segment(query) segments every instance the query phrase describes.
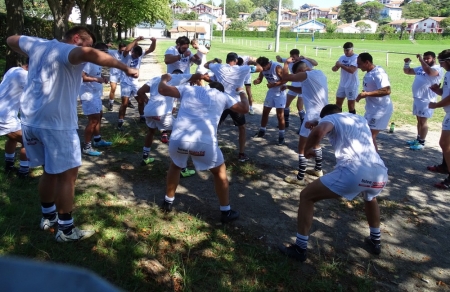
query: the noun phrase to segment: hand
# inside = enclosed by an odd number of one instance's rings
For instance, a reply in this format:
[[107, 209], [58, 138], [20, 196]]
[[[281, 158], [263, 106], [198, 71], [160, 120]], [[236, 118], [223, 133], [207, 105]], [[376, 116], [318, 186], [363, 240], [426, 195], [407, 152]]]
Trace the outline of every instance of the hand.
[[436, 109], [437, 107], [437, 103], [435, 102], [430, 102], [428, 106], [429, 109]]
[[163, 74], [161, 77], [161, 81], [164, 82], [169, 82], [172, 78], [170, 74]]
[[261, 80], [259, 79], [255, 79], [253, 82], [254, 85], [257, 85], [261, 83]]
[[340, 68], [342, 64], [341, 62], [337, 61], [335, 64], [336, 69], [337, 68]]
[[187, 57], [191, 55], [191, 51], [186, 50], [182, 55], [185, 57]]
[[151, 43], [156, 42], [157, 39], [155, 37], [151, 37], [150, 40], [153, 42]]
[[276, 57], [277, 62], [282, 62], [282, 58], [278, 55]]
[[433, 93], [438, 93], [440, 88], [440, 84], [434, 84], [429, 87], [431, 91], [435, 92]]
[[284, 91], [288, 88], [287, 87], [286, 85], [282, 85], [280, 88], [280, 91]]
[[317, 121], [306, 121], [305, 124], [305, 128], [312, 130], [317, 124]]
[[422, 54], [417, 54], [416, 56], [419, 60], [420, 61], [422, 62], [423, 60]]
[[292, 57], [288, 57], [290, 58], [287, 58], [285, 62], [289, 64], [294, 62], [294, 59]]
[[267, 83], [267, 88], [270, 88], [268, 89], [275, 87], [274, 83]]
[[311, 149], [306, 150], [304, 154], [305, 158], [309, 159], [315, 157], [315, 153], [314, 149], [310, 148]]
[[410, 58], [405, 58], [404, 61], [406, 63], [408, 63], [412, 61]]
[[301, 55], [299, 56], [299, 60], [301, 60], [305, 59], [307, 58]]
[[140, 37], [136, 38], [137, 41], [144, 40], [144, 37], [142, 36], [138, 36]]
[[360, 95], [359, 93], [356, 99], [356, 102], [358, 102], [362, 99], [366, 97], [364, 90], [362, 93], [361, 91]]
[[127, 67], [127, 69], [128, 70], [124, 71], [126, 75], [134, 78], [138, 78], [139, 76], [139, 70], [134, 68]]

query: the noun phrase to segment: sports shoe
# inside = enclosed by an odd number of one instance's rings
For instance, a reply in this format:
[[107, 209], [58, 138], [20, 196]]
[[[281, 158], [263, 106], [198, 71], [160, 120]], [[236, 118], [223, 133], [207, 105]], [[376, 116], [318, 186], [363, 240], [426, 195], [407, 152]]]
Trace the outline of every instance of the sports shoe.
[[298, 181], [297, 176], [287, 176], [283, 179], [287, 182], [291, 184], [295, 184], [301, 186], [306, 186], [306, 184], [305, 179], [299, 180]]
[[98, 141], [100, 142], [95, 142], [94, 140], [93, 145], [95, 147], [107, 147], [112, 145], [112, 142], [108, 142], [103, 140]]
[[279, 246], [278, 244], [278, 249], [284, 254], [289, 257], [302, 262], [306, 261], [307, 257], [307, 251], [306, 249], [302, 249], [295, 244], [290, 244], [290, 245], [286, 247], [284, 244], [280, 244]]
[[265, 133], [265, 131], [261, 130], [260, 130], [253, 136], [256, 137], [264, 137]]
[[419, 143], [417, 139], [413, 140], [406, 141], [406, 144], [410, 146], [414, 145]]
[[227, 214], [222, 213], [221, 216], [221, 221], [223, 224], [228, 223], [235, 220], [239, 218], [240, 214], [239, 212], [234, 210], [230, 210]]
[[139, 120], [140, 123], [146, 123], [146, 118], [144, 117], [140, 117]]
[[58, 215], [56, 214], [55, 218], [52, 220], [43, 217], [41, 218], [40, 227], [41, 230], [48, 230], [58, 222]]
[[306, 171], [307, 174], [318, 177], [322, 177], [323, 176], [323, 172], [322, 170], [308, 169]]
[[169, 140], [167, 133], [163, 133], [165, 134], [162, 134], [161, 138], [161, 142], [166, 144], [170, 141]]
[[134, 109], [136, 107], [130, 102], [132, 101], [128, 101], [127, 107]]
[[91, 148], [85, 149], [83, 147], [82, 152], [82, 153], [87, 155], [90, 156], [100, 156], [101, 154], [102, 153]]
[[278, 140], [278, 144], [276, 145], [280, 146], [285, 145], [285, 138], [283, 137], [279, 137]]
[[109, 110], [107, 111], [113, 111], [113, 103], [108, 103], [107, 109]]
[[417, 144], [411, 145], [409, 148], [412, 150], [422, 150], [425, 146], [419, 143]]
[[434, 184], [435, 187], [441, 189], [449, 189], [450, 187], [450, 179], [449, 181], [447, 177], [446, 179], [445, 179], [441, 182]]
[[23, 172], [22, 173], [19, 169], [17, 172], [17, 177], [21, 179], [26, 179], [30, 177], [29, 175], [29, 171]]
[[370, 254], [371, 253], [377, 255], [379, 255], [381, 252], [381, 245], [379, 242], [378, 244], [374, 243], [370, 237], [370, 236], [365, 238], [365, 242], [369, 247]]
[[432, 171], [430, 172], [435, 172], [439, 173], [446, 174], [448, 173], [448, 169], [441, 164], [439, 165], [427, 166], [427, 170]]
[[180, 176], [183, 177], [189, 177], [195, 174], [196, 173], [195, 170], [191, 170], [187, 168], [186, 168], [180, 172]]
[[253, 109], [249, 109], [249, 113], [250, 115], [254, 115], [254, 110]]
[[154, 158], [149, 157], [145, 159], [142, 159], [141, 164], [143, 166], [147, 165], [153, 162], [154, 162]]
[[164, 212], [168, 212], [167, 213], [172, 211], [173, 203], [174, 202], [170, 203], [164, 200], [162, 205], [161, 208]]
[[250, 158], [244, 153], [242, 153], [238, 155], [238, 159], [240, 162], [244, 162], [249, 160]]
[[95, 234], [95, 231], [91, 230], [81, 230], [76, 227], [74, 227], [71, 232], [70, 234], [66, 235], [63, 231], [59, 230], [56, 235], [55, 238], [57, 242], [74, 242], [83, 240], [88, 238]]

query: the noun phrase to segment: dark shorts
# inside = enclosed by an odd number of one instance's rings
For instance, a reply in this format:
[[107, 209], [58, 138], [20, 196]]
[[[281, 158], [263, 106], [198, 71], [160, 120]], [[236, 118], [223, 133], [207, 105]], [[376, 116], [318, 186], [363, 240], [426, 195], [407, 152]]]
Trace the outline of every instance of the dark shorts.
[[251, 83], [247, 83], [249, 84], [244, 84], [244, 86], [249, 87], [251, 87]]
[[241, 126], [246, 124], [245, 115], [243, 114], [237, 113], [229, 109], [225, 109], [220, 118], [219, 124], [220, 124], [226, 119], [228, 115], [230, 115], [233, 121], [235, 126]]

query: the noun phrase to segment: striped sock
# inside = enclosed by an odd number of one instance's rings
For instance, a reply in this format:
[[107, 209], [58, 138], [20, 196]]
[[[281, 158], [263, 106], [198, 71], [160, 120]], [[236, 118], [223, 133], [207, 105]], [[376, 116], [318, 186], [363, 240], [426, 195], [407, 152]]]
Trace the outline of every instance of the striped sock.
[[297, 179], [300, 180], [304, 179], [305, 174], [307, 165], [307, 160], [303, 154], [299, 154], [299, 166], [298, 170]]
[[314, 149], [315, 153], [315, 170], [317, 171], [322, 170], [322, 159], [323, 161], [322, 154], [322, 149], [320, 148], [316, 148], [318, 149]]
[[58, 229], [62, 231], [65, 235], [71, 234], [72, 230], [75, 226], [74, 225], [74, 221], [71, 215], [71, 213], [62, 213], [64, 214], [58, 213]]
[[308, 248], [307, 247], [309, 236], [305, 236], [298, 233], [297, 232], [296, 239], [296, 245], [300, 248], [304, 250]]
[[149, 155], [149, 153], [151, 149], [150, 147], [145, 147], [144, 145], [143, 150], [143, 159], [147, 159]]
[[377, 244], [381, 243], [380, 242], [381, 235], [380, 228], [369, 227], [370, 229], [370, 237], [373, 242]]

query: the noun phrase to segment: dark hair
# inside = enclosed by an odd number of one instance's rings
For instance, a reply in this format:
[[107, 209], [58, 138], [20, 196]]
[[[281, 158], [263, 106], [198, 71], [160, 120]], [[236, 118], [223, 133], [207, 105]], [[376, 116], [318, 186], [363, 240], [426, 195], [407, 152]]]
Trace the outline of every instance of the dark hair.
[[446, 49], [448, 50], [444, 50], [438, 54], [438, 59], [445, 59], [450, 58], [450, 49]]
[[351, 42], [347, 42], [343, 45], [343, 49], [346, 49], [353, 48], [353, 43]]
[[244, 62], [243, 58], [239, 57], [238, 58], [237, 65], [240, 66], [242, 66]]
[[292, 68], [292, 72], [293, 74], [297, 73], [297, 71], [299, 67], [303, 67], [302, 65], [306, 66], [306, 63], [302, 61], [299, 61], [295, 63], [294, 64]]
[[126, 47], [126, 44], [122, 42], [118, 44], [118, 48]]
[[338, 106], [335, 104], [329, 104], [325, 106], [324, 106], [320, 113], [320, 118], [324, 118], [325, 116], [333, 114], [342, 112], [342, 109]]
[[142, 56], [143, 52], [143, 51], [142, 47], [138, 46], [136, 46], [132, 49], [132, 53], [133, 52], [139, 56], [139, 57]]
[[219, 82], [215, 81], [211, 81], [209, 84], [210, 89], [211, 88], [214, 88], [222, 92], [224, 92], [224, 86]]
[[185, 36], [183, 36], [179, 37], [176, 41], [176, 44], [179, 45], [184, 45], [188, 44], [189, 46], [190, 42], [189, 38]]
[[373, 63], [373, 59], [371, 55], [369, 53], [365, 52], [364, 53], [360, 53], [358, 57], [359, 59], [360, 57], [360, 60], [364, 62], [369, 61], [371, 63]]
[[69, 40], [76, 34], [80, 34], [80, 37], [84, 40], [85, 40], [87, 35], [91, 38], [94, 44], [96, 42], [96, 38], [94, 34], [86, 27], [82, 26], [75, 26], [70, 29], [64, 34], [64, 38], [65, 40]]
[[94, 46], [94, 48], [104, 52], [108, 52], [108, 46], [104, 43], [96, 43]]
[[183, 71], [179, 69], [174, 69], [176, 70], [173, 70], [171, 74], [183, 74]]
[[262, 57], [257, 58], [256, 62], [262, 67], [264, 67], [270, 63], [268, 62], [270, 62], [268, 58], [261, 56]]
[[436, 57], [435, 53], [431, 51], [428, 51], [424, 53], [423, 56], [431, 56], [432, 58], [436, 58]]
[[292, 49], [290, 52], [291, 57], [293, 55], [300, 55], [300, 51], [297, 49]]

